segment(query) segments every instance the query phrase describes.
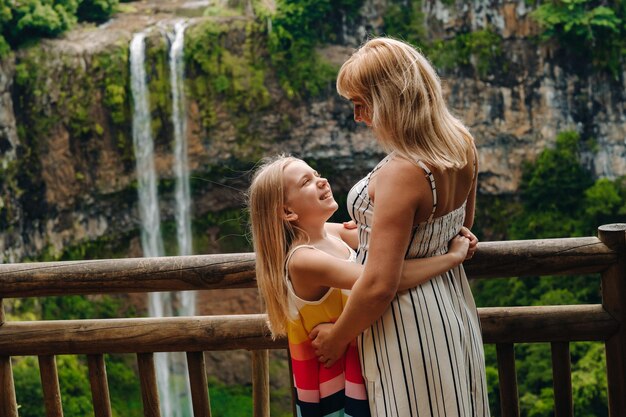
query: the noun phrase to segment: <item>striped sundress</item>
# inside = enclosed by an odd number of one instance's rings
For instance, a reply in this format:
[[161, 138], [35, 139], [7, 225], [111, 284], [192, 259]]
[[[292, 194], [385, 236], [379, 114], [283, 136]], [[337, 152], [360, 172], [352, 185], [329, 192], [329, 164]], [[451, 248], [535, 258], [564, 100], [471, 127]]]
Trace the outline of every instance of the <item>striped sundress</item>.
[[[474, 300], [462, 264], [455, 268], [417, 287], [398, 293], [382, 317], [361, 334], [358, 345], [372, 416], [401, 417], [417, 416], [450, 417], [489, 416], [484, 358], [481, 331]], [[435, 206], [429, 219], [415, 227], [406, 254], [406, 259], [430, 257], [446, 253], [449, 241], [460, 231], [464, 221], [466, 202], [462, 206], [438, 218], [433, 218]], [[359, 243], [356, 261], [364, 264], [367, 258], [374, 206], [368, 195], [368, 185], [372, 174], [390, 160], [392, 154], [380, 162], [369, 174], [355, 185], [348, 194], [348, 211], [358, 225]], [[437, 200], [434, 177], [426, 165], [418, 161], [431, 184], [434, 206]]]
[[[335, 322], [341, 313], [347, 299], [348, 291], [334, 288], [330, 288], [321, 299], [314, 301], [303, 300], [295, 294], [288, 275], [287, 266], [292, 254], [297, 250], [304, 247], [316, 250], [313, 246], [301, 245], [292, 249], [287, 258], [285, 276], [288, 292], [289, 312], [287, 332], [296, 396], [297, 417], [304, 417], [363, 417], [369, 417], [370, 413], [360, 366], [356, 341], [351, 343], [343, 357], [330, 368], [326, 368], [318, 361], [308, 335], [317, 324], [328, 322]], [[355, 252], [346, 245], [351, 253], [349, 261], [355, 261]]]

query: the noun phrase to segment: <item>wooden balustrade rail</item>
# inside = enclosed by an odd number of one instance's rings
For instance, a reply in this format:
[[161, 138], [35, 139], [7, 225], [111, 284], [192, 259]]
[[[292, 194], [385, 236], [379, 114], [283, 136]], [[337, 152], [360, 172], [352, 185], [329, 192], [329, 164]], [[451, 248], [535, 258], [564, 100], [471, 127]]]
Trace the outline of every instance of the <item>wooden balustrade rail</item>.
[[[7, 322], [2, 327], [0, 342], [0, 356], [27, 355], [123, 353], [174, 351], [206, 351], [244, 349], [252, 350], [286, 348], [286, 339], [271, 340], [264, 314], [240, 315], [149, 318], [13, 322]], [[487, 308], [479, 308], [484, 343], [516, 343], [570, 341], [599, 341], [609, 339], [619, 328], [619, 323], [599, 305], [583, 305], [579, 306], [554, 306]]]
[[[160, 291], [172, 291], [256, 287], [254, 268], [254, 253], [237, 254], [199, 255], [194, 256], [81, 261], [51, 262], [16, 264], [0, 264], [0, 298], [83, 294], [120, 293]], [[537, 275], [551, 275], [601, 272], [617, 261], [617, 254], [595, 237], [492, 242], [479, 243], [479, 249], [473, 259], [465, 263], [466, 272], [473, 278], [507, 277]]]
[[[47, 416], [62, 416], [55, 357], [60, 354], [87, 354], [95, 417], [111, 417], [103, 353], [136, 353], [137, 357], [145, 416], [161, 416], [154, 369], [153, 352], [168, 351], [187, 351], [194, 415], [211, 417], [202, 352], [213, 350], [248, 349], [253, 351], [254, 416], [269, 416], [269, 381], [267, 349], [286, 348], [286, 339], [270, 339], [264, 315], [246, 315], [20, 322], [14, 321], [5, 322], [1, 298], [61, 295], [255, 287], [253, 254], [219, 255], [0, 265], [0, 417], [18, 417], [10, 357], [20, 355], [37, 355], [40, 363]], [[502, 417], [519, 417], [519, 410], [514, 354], [514, 343], [551, 342], [552, 350], [556, 417], [569, 416], [573, 414], [569, 345], [571, 341], [605, 341], [606, 349], [610, 417], [626, 417], [626, 224], [600, 226], [598, 239], [593, 237], [481, 243], [473, 260], [466, 263], [467, 274], [474, 278], [593, 273], [601, 273], [603, 305], [480, 308], [479, 313], [485, 343], [495, 343], [497, 347]]]

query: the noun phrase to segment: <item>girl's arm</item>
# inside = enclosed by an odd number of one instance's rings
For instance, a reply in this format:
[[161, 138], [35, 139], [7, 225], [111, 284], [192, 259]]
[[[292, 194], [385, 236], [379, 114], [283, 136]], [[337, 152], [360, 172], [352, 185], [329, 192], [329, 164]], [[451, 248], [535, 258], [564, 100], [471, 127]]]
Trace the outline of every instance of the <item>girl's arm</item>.
[[333, 223], [327, 222], [325, 225], [325, 230], [329, 233], [340, 238], [353, 249], [356, 250], [358, 246], [358, 231], [355, 222], [346, 222], [342, 224], [338, 223]]
[[462, 236], [455, 236], [450, 242], [449, 251], [445, 254], [433, 257], [413, 259], [405, 261], [400, 280], [398, 291], [406, 290], [420, 285], [434, 277], [443, 273], [461, 264], [467, 256], [470, 240]]
[[[316, 287], [332, 287], [346, 289], [351, 289], [364, 270], [362, 265], [335, 257], [317, 249], [300, 249], [293, 254], [289, 266], [290, 276], [293, 282], [301, 285], [313, 282]], [[469, 240], [461, 235], [452, 239], [448, 253], [428, 258], [422, 258], [406, 260], [402, 269], [398, 290], [402, 291], [420, 285], [433, 277], [443, 273], [461, 264], [465, 258], [469, 248]]]

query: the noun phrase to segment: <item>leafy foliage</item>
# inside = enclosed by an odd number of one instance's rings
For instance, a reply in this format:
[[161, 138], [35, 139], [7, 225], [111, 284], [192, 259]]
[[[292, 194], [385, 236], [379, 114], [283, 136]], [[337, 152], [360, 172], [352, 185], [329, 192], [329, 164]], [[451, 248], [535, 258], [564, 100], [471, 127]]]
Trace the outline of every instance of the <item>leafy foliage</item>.
[[544, 28], [543, 39], [557, 39], [562, 46], [572, 53], [581, 57], [591, 57], [594, 65], [610, 71], [614, 76], [618, 77], [626, 50], [626, 6], [623, 1], [609, 2], [602, 2], [595, 0], [557, 0], [543, 3], [531, 14]]
[[289, 97], [304, 97], [310, 95], [315, 96], [325, 89], [335, 76], [336, 70], [320, 59], [315, 51], [315, 47], [322, 42], [332, 42], [337, 40], [335, 33], [340, 33], [343, 18], [350, 18], [360, 7], [362, 0], [341, 0], [337, 1], [323, 0], [278, 0], [276, 13], [264, 16], [271, 20], [271, 29], [268, 29], [268, 44], [272, 63], [277, 70], [282, 87]]
[[473, 66], [477, 71], [479, 76], [484, 77], [494, 72], [496, 68], [504, 66], [500, 61], [503, 55], [502, 46], [502, 38], [490, 28], [476, 31], [461, 33], [450, 39], [442, 40], [437, 40], [425, 46], [426, 53], [430, 57], [437, 68], [441, 70], [448, 70], [453, 69], [459, 66]]
[[421, 1], [410, 1], [408, 5], [402, 0], [389, 1], [387, 9], [384, 15], [384, 33], [388, 35], [397, 37], [415, 45], [419, 45], [423, 44], [426, 37], [424, 22], [424, 16], [421, 10]]
[[0, 57], [6, 55], [10, 49], [34, 40], [47, 37], [55, 37], [72, 28], [77, 21], [100, 22], [107, 20], [113, 12], [119, 0], [26, 0], [20, 1], [0, 0]]
[[[473, 67], [481, 78], [494, 73], [497, 68], [506, 69], [506, 65], [503, 61], [502, 37], [490, 28], [472, 31], [464, 30], [449, 38], [443, 39], [432, 39], [428, 37], [425, 18], [422, 8], [422, 0], [393, 0], [388, 3], [384, 16], [384, 22], [383, 33], [406, 41], [421, 48], [426, 55], [440, 71], [450, 70], [460, 67]], [[444, 2], [449, 7], [453, 6], [454, 0]]]
[[[545, 149], [533, 163], [529, 163], [524, 167], [521, 185], [521, 199], [508, 204], [501, 200], [489, 201], [494, 213], [488, 212], [490, 218], [509, 218], [503, 239], [528, 239], [594, 235], [598, 226], [606, 223], [623, 222], [626, 214], [626, 177], [614, 181], [604, 178], [593, 181], [591, 173], [581, 165], [581, 138], [576, 132], [564, 132], [558, 135], [554, 149]], [[552, 277], [551, 276], [481, 280], [472, 284], [477, 305], [484, 306], [549, 305], [570, 304], [600, 304], [600, 284], [598, 276], [587, 276]], [[520, 399], [521, 416], [553, 416], [553, 401], [550, 347], [544, 344], [516, 344], [516, 361]], [[603, 345], [596, 343], [572, 343], [571, 347], [574, 408], [577, 415], [605, 416], [607, 412], [607, 396]], [[497, 371], [493, 347], [486, 346], [487, 375]], [[490, 401], [494, 416], [499, 415], [499, 406], [492, 395]]]

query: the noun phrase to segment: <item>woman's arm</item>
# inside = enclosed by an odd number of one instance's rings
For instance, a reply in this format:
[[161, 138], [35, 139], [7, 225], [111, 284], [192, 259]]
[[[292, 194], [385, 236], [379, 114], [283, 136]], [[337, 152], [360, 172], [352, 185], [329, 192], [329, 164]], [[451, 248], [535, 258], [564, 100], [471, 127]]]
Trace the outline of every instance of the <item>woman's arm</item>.
[[343, 353], [347, 345], [366, 328], [379, 318], [389, 305], [399, 287], [404, 255], [408, 246], [414, 218], [419, 202], [424, 200], [423, 195], [431, 192], [426, 182], [416, 184], [416, 179], [420, 177], [420, 169], [408, 161], [401, 159], [393, 159], [377, 172], [375, 189], [376, 207], [374, 215], [367, 261], [363, 273], [354, 285], [343, 312], [335, 324], [329, 331], [314, 330], [309, 337], [315, 339], [313, 343], [320, 360], [328, 366], [332, 365]]
[[475, 210], [476, 195], [477, 189], [478, 167], [477, 151], [474, 144], [472, 144], [473, 148], [472, 152], [472, 156], [475, 160], [475, 172], [473, 178], [473, 180], [466, 204], [464, 226], [470, 229], [473, 225]]

